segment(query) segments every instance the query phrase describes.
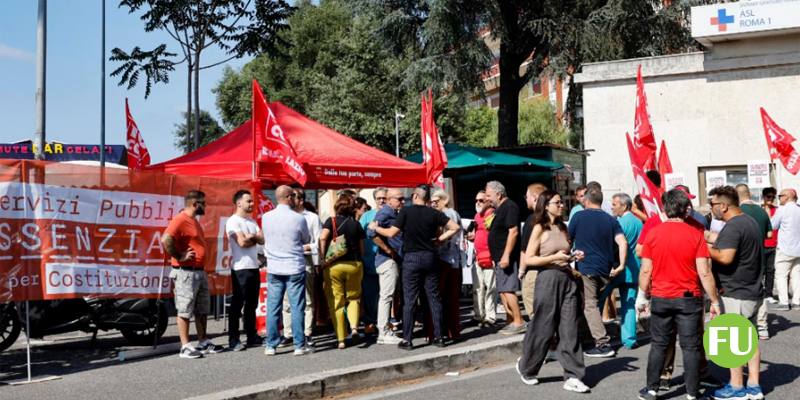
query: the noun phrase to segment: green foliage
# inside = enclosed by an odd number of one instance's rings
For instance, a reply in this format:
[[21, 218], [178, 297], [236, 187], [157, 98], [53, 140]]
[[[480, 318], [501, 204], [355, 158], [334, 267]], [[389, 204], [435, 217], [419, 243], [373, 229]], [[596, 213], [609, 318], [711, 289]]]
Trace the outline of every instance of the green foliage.
[[[548, 143], [562, 145], [567, 145], [569, 141], [569, 133], [567, 129], [557, 123], [555, 115], [555, 109], [547, 99], [542, 97], [538, 97], [519, 101], [519, 117], [518, 128], [520, 135], [519, 140], [522, 145]], [[485, 106], [471, 108], [467, 111], [464, 130], [465, 143], [473, 146], [484, 147], [497, 146], [497, 137], [496, 133], [498, 124], [497, 113], [495, 109]]]
[[[199, 122], [200, 126], [200, 147], [210, 143], [224, 135], [226, 132], [212, 116], [206, 110], [201, 110]], [[174, 143], [176, 147], [186, 153], [190, 152], [193, 148], [193, 137], [194, 115], [187, 117], [185, 111], [183, 114], [184, 119], [188, 121], [188, 127], [186, 122], [176, 124], [174, 134], [175, 138]]]
[[[365, 143], [393, 154], [395, 149], [395, 110], [405, 115], [400, 124], [400, 147], [402, 156], [419, 150], [419, 122], [421, 82], [413, 87], [406, 86], [404, 72], [412, 62], [410, 58], [396, 55], [384, 48], [375, 36], [376, 19], [369, 13], [359, 12], [347, 1], [327, 0], [315, 5], [307, 1], [298, 4], [295, 12], [289, 19], [289, 29], [281, 33], [281, 39], [287, 44], [281, 57], [260, 56], [244, 66], [240, 72], [227, 68], [214, 91], [217, 97], [216, 102], [226, 128], [235, 127], [250, 118], [250, 86], [253, 78], [258, 80], [270, 101], [280, 101], [315, 120]], [[466, 106], [467, 96], [453, 93], [435, 93], [435, 116], [443, 139], [460, 140]]]

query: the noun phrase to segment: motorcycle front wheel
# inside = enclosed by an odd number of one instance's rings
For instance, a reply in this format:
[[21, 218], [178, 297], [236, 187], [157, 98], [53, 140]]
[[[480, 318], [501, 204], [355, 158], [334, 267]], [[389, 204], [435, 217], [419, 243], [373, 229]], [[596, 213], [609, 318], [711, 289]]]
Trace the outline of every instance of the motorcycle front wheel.
[[145, 329], [138, 330], [132, 329], [121, 329], [120, 331], [124, 338], [131, 344], [137, 346], [145, 346], [155, 344], [157, 339], [160, 339], [164, 334], [167, 328], [169, 316], [168, 317], [166, 305], [163, 301], [158, 301], [152, 308], [153, 317], [158, 316], [156, 324], [151, 325]]
[[13, 344], [19, 336], [23, 325], [19, 319], [14, 303], [7, 303], [5, 304], [0, 304], [0, 352], [2, 352]]

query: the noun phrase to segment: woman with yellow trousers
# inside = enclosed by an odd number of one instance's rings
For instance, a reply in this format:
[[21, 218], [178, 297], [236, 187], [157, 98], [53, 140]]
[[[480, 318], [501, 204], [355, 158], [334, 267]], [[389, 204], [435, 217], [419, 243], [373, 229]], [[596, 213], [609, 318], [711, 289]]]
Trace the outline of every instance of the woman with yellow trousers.
[[340, 195], [334, 205], [335, 217], [329, 218], [323, 225], [323, 229], [320, 236], [320, 254], [327, 255], [329, 246], [335, 246], [344, 238], [346, 250], [342, 249], [335, 259], [326, 259], [323, 265], [323, 276], [324, 288], [334, 325], [339, 349], [344, 349], [347, 333], [345, 321], [345, 313], [354, 339], [361, 337], [357, 330], [360, 317], [360, 307], [363, 270], [363, 261], [365, 232], [355, 217], [355, 208], [354, 199], [348, 195]]

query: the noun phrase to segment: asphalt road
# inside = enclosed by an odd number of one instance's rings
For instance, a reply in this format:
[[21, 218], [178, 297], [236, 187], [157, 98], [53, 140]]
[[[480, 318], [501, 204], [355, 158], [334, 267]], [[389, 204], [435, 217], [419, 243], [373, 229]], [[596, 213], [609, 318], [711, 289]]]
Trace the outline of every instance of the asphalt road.
[[[586, 395], [563, 391], [562, 367], [556, 362], [550, 362], [544, 366], [539, 377], [541, 384], [534, 386], [525, 386], [520, 380], [515, 370], [513, 361], [502, 364], [486, 366], [474, 371], [463, 371], [457, 376], [447, 376], [443, 373], [424, 381], [389, 387], [368, 393], [355, 393], [342, 397], [361, 400], [378, 400], [498, 399], [506, 400], [555, 399], [635, 399], [638, 391], [644, 386], [647, 355], [650, 347], [646, 345], [632, 350], [620, 352], [615, 359], [586, 359], [587, 368], [585, 382], [592, 390]], [[773, 337], [769, 340], [760, 342], [762, 354], [761, 383], [768, 399], [800, 399], [800, 339], [800, 311], [790, 311], [769, 316]], [[664, 399], [685, 399], [685, 391], [683, 387], [681, 356], [677, 358], [673, 389], [669, 392], [659, 394]], [[727, 381], [728, 371], [712, 365], [712, 374], [722, 381]]]
[[[36, 341], [32, 348], [33, 376], [53, 375], [60, 376], [60, 380], [19, 386], [0, 386], [0, 400], [11, 399], [61, 400], [78, 399], [84, 400], [95, 399], [135, 400], [152, 399], [178, 399], [263, 383], [289, 377], [330, 370], [440, 350], [436, 347], [424, 345], [423, 339], [415, 340], [416, 349], [410, 353], [392, 345], [376, 345], [373, 340], [344, 350], [337, 350], [333, 335], [322, 336], [316, 353], [298, 358], [291, 354], [292, 348], [279, 349], [277, 357], [264, 356], [262, 348], [250, 348], [243, 352], [223, 352], [195, 360], [179, 359], [177, 351], [154, 357], [122, 362], [117, 360], [118, 351], [129, 349], [121, 336], [114, 333], [101, 334], [95, 347], [91, 348], [89, 336], [79, 333], [45, 338], [47, 341]], [[11, 349], [0, 354], [0, 381], [26, 377], [24, 334]], [[467, 346], [499, 338], [495, 328], [478, 329], [473, 326], [465, 328], [463, 335], [465, 340], [452, 346]], [[223, 322], [210, 320], [209, 331], [220, 334], [213, 341], [218, 344], [227, 345], [227, 337], [223, 333]], [[174, 343], [178, 341], [173, 319], [163, 341]]]

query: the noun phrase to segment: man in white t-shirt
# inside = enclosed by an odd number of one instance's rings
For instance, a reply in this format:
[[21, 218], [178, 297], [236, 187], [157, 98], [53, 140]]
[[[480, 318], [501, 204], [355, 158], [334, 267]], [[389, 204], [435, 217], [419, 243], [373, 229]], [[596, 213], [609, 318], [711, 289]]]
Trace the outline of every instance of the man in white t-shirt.
[[225, 228], [232, 254], [232, 272], [231, 277], [233, 289], [228, 330], [229, 334], [229, 347], [234, 351], [243, 351], [247, 346], [240, 341], [239, 318], [243, 318], [244, 330], [247, 336], [247, 345], [256, 346], [262, 345], [263, 340], [259, 337], [256, 330], [255, 313], [257, 307], [260, 285], [260, 280], [258, 254], [258, 245], [264, 245], [264, 237], [257, 223], [250, 216], [253, 211], [254, 203], [252, 195], [246, 190], [238, 190], [232, 199], [236, 207], [235, 213], [227, 220]]

